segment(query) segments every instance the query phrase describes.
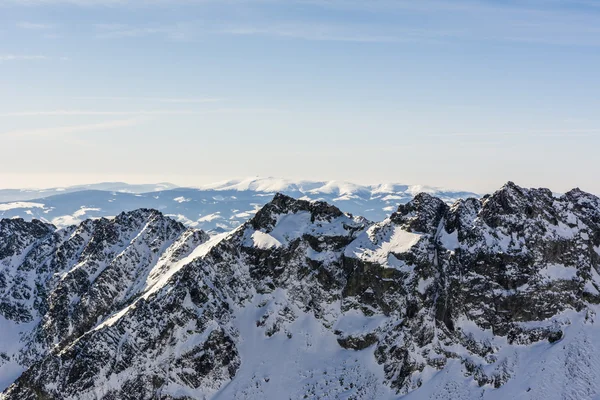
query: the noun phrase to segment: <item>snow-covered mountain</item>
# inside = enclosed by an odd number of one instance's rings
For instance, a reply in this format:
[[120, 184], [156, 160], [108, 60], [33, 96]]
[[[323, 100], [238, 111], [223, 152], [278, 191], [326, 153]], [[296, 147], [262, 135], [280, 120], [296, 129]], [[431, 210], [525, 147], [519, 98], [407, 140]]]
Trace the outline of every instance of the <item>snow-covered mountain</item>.
[[460, 198], [478, 196], [471, 192], [450, 191], [430, 187], [387, 184], [363, 186], [345, 182], [323, 182], [295, 181], [271, 178], [251, 178], [208, 185], [197, 188], [174, 188], [169, 184], [145, 185], [130, 185], [119, 183], [111, 183], [35, 191], [0, 191], [0, 217], [8, 218], [19, 217], [29, 220], [34, 218], [62, 227], [78, 223], [87, 218], [110, 217], [122, 212], [143, 208], [156, 209], [188, 226], [199, 228], [212, 233], [231, 230], [239, 226], [249, 218], [278, 192], [297, 198], [325, 201], [334, 204], [344, 211], [361, 215], [371, 220], [381, 220], [395, 210], [398, 205], [408, 202], [418, 192], [427, 192], [451, 203]]
[[113, 219], [88, 220], [60, 230], [43, 222], [5, 219], [0, 222], [0, 379], [5, 399], [413, 399], [596, 399], [600, 394], [600, 328], [596, 321], [600, 300], [600, 199], [576, 189], [558, 197], [546, 189], [524, 189], [510, 182], [491, 195], [448, 203], [424, 192], [378, 223], [344, 213], [329, 203], [301, 200], [278, 194], [236, 230], [211, 237], [148, 208], [124, 213]]
[[5, 203], [9, 202], [24, 201], [52, 196], [54, 195], [70, 193], [89, 190], [93, 190], [110, 191], [136, 194], [173, 189], [179, 186], [169, 183], [147, 184], [130, 184], [122, 182], [105, 182], [103, 183], [81, 185], [43, 189], [0, 189], [0, 202]]

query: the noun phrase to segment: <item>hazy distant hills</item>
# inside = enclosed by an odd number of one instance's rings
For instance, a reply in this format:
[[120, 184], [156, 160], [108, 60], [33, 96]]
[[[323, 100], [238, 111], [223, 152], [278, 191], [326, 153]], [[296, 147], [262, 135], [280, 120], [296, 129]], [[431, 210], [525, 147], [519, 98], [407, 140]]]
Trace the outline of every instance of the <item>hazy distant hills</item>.
[[44, 189], [0, 189], [0, 202], [6, 202], [23, 201], [47, 197], [59, 194], [64, 194], [89, 190], [112, 191], [130, 193], [143, 193], [155, 191], [166, 190], [177, 188], [179, 186], [169, 183], [145, 184], [129, 184], [122, 182], [106, 182], [101, 183], [64, 187], [60, 187]]
[[206, 231], [223, 231], [235, 228], [252, 216], [278, 192], [297, 198], [311, 200], [321, 200], [335, 205], [343, 211], [362, 216], [373, 221], [382, 220], [396, 209], [398, 205], [406, 203], [420, 192], [426, 192], [450, 203], [460, 198], [477, 197], [476, 193], [440, 189], [426, 186], [393, 184], [361, 185], [345, 182], [296, 181], [272, 178], [252, 178], [217, 183], [194, 188], [183, 188], [167, 183], [132, 185], [124, 183], [105, 183], [39, 190], [29, 190], [8, 189], [0, 190], [0, 218], [22, 217], [27, 220], [36, 218], [60, 227], [78, 223], [88, 218], [109, 217], [115, 216], [121, 212], [143, 208], [156, 209], [188, 226], [200, 228]]

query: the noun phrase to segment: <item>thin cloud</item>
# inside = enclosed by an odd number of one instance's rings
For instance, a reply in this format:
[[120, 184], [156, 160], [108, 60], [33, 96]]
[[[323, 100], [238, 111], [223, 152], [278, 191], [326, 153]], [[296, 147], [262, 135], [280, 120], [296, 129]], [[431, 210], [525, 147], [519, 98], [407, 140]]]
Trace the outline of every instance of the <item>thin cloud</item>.
[[366, 43], [379, 43], [402, 42], [412, 40], [408, 35], [403, 37], [391, 35], [364, 33], [357, 33], [349, 32], [342, 28], [324, 25], [306, 25], [295, 24], [291, 25], [261, 26], [263, 27], [253, 26], [233, 27], [221, 29], [217, 31], [218, 33], [242, 36], [258, 35], [263, 36], [270, 36], [301, 39], [319, 41], [336, 41]]
[[370, 43], [388, 43], [436, 41], [440, 38], [461, 35], [462, 31], [408, 28], [399, 28], [395, 26], [386, 26], [370, 24], [343, 24], [327, 22], [316, 23], [309, 21], [287, 21], [273, 24], [265, 21], [249, 23], [230, 23], [208, 24], [202, 21], [186, 21], [169, 25], [157, 26], [141, 26], [118, 24], [96, 24], [96, 37], [105, 39], [128, 38], [139, 38], [160, 35], [172, 40], [184, 41], [197, 40], [210, 35], [251, 36], [262, 36], [309, 40], [314, 41], [328, 41]]
[[542, 130], [520, 131], [505, 131], [493, 132], [471, 133], [464, 133], [458, 132], [442, 134], [428, 134], [427, 137], [444, 138], [469, 137], [476, 138], [491, 138], [514, 137], [575, 137], [582, 137], [595, 136], [600, 134], [600, 129], [595, 129], [575, 129], [553, 130]]
[[49, 30], [54, 28], [55, 26], [51, 24], [39, 23], [30, 22], [24, 21], [26, 22], [20, 22], [16, 24], [17, 27], [22, 29], [31, 30]]
[[173, 24], [153, 26], [144, 26], [125, 24], [94, 24], [96, 31], [95, 37], [102, 39], [133, 38], [139, 38], [158, 35], [166, 37], [172, 40], [183, 41], [199, 36], [202, 32], [199, 31], [201, 24], [197, 22], [178, 22]]
[[0, 133], [0, 137], [11, 138], [29, 138], [33, 137], [42, 138], [54, 138], [72, 134], [96, 131], [103, 131], [135, 126], [140, 123], [140, 119], [128, 119], [124, 120], [115, 120], [92, 124], [74, 125], [58, 127], [42, 128], [16, 130]]
[[48, 110], [32, 111], [12, 112], [0, 113], [0, 118], [5, 117], [33, 117], [56, 116], [60, 117], [79, 116], [137, 116], [142, 117], [184, 115], [203, 115], [223, 113], [223, 114], [232, 113], [242, 113], [246, 112], [259, 113], [267, 113], [278, 112], [281, 110], [270, 108], [217, 108], [208, 110], [148, 110], [126, 111], [108, 111], [86, 110]]
[[171, 31], [167, 28], [136, 27], [120, 26], [122, 27], [101, 28], [101, 31], [95, 37], [102, 38], [127, 38], [144, 37], [159, 34], [167, 35], [170, 36]]
[[[107, 38], [142, 37], [161, 35], [172, 40], [195, 40], [211, 35], [265, 36], [318, 41], [338, 41], [372, 43], [437, 42], [451, 40], [521, 43], [525, 44], [595, 46], [600, 46], [600, 15], [595, 12], [585, 12], [578, 1], [531, 0], [521, 3], [501, 4], [497, 2], [469, 0], [446, 1], [434, 0], [410, 1], [402, 0], [361, 1], [355, 0], [290, 0], [291, 3], [301, 4], [307, 7], [332, 9], [341, 14], [349, 12], [364, 11], [368, 17], [377, 18], [384, 15], [391, 22], [369, 24], [337, 23], [338, 19], [324, 20], [316, 24], [314, 20], [302, 20], [277, 23], [257, 20], [234, 21], [218, 18], [224, 23], [182, 22], [174, 24], [151, 26], [112, 24], [97, 25], [97, 36]], [[281, 0], [242, 1], [242, 4], [256, 8], [256, 15], [260, 15], [261, 8], [267, 10], [270, 5], [281, 3]], [[425, 16], [431, 19], [427, 28], [423, 29], [411, 19], [410, 15]], [[186, 4], [201, 4], [213, 0], [191, 1]], [[158, 0], [150, 4], [162, 3]], [[131, 5], [136, 2], [124, 2]]]
[[19, 61], [36, 61], [45, 60], [49, 59], [49, 57], [42, 55], [34, 55], [12, 54], [0, 54], [0, 62]]
[[7, 3], [11, 3], [19, 5], [28, 6], [40, 6], [60, 4], [65, 4], [77, 6], [119, 6], [129, 4], [140, 4], [143, 2], [136, 0], [91, 0], [6, 0]]
[[[600, 16], [590, 0], [530, 0], [523, 2], [501, 2], [470, 0], [445, 1], [441, 0], [381, 0], [375, 1], [353, 0], [127, 0], [8, 0], [12, 4], [33, 5], [70, 4], [75, 6], [154, 7], [176, 3], [199, 7], [205, 4], [223, 4], [223, 13], [217, 18], [206, 17], [206, 21], [181, 21], [176, 23], [151, 25], [141, 24], [97, 24], [92, 27], [94, 36], [107, 39], [138, 38], [158, 36], [177, 41], [199, 40], [211, 35], [263, 36], [316, 41], [338, 41], [368, 43], [393, 43], [416, 42], [431, 43], [463, 41], [486, 42], [508, 42], [513, 43], [558, 46], [600, 46]], [[364, 12], [365, 19], [374, 18], [373, 23], [362, 25], [349, 22], [339, 23], [340, 18], [327, 18], [317, 23], [312, 19], [275, 23], [271, 20], [260, 20], [253, 17], [269, 15], [269, 9], [285, 3], [320, 9], [333, 10], [341, 16], [349, 13]], [[238, 14], [228, 14], [227, 8], [233, 4], [240, 5], [253, 9], [248, 20], [239, 20]], [[426, 28], [419, 22], [423, 16], [428, 18]], [[384, 15], [386, 22], [378, 21]]]
[[214, 98], [210, 97], [204, 98], [193, 98], [181, 97], [177, 98], [173, 97], [138, 97], [116, 96], [80, 96], [76, 97], [73, 97], [73, 99], [84, 100], [99, 100], [122, 101], [145, 101], [149, 102], [170, 103], [212, 103], [221, 102], [224, 100], [220, 98]]
[[84, 110], [50, 110], [48, 111], [32, 111], [18, 112], [0, 113], [0, 117], [21, 117], [44, 116], [146, 116], [169, 115], [191, 115], [201, 113], [201, 111], [193, 110], [148, 110], [126, 111], [106, 111]]

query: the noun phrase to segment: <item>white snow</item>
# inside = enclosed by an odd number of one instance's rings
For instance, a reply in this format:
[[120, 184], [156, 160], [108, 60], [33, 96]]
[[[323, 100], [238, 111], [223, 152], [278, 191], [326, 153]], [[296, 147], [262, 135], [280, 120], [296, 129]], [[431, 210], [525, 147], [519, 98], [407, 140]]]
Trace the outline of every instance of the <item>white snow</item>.
[[361, 311], [355, 309], [351, 309], [340, 315], [333, 327], [334, 331], [338, 330], [347, 335], [355, 335], [369, 333], [373, 332], [386, 321], [390, 318], [382, 315], [365, 316]]
[[52, 218], [51, 223], [59, 228], [78, 224], [82, 222], [85, 218], [86, 214], [91, 211], [94, 212], [100, 212], [103, 210], [100, 208], [82, 206], [76, 211], [70, 215], [64, 215]]
[[[597, 400], [600, 393], [600, 382], [597, 378], [600, 374], [600, 325], [594, 321], [596, 313], [600, 311], [599, 306], [593, 306], [592, 318], [585, 310], [581, 312], [567, 311], [553, 320], [561, 324], [563, 332], [563, 338], [557, 342], [542, 341], [528, 345], [509, 345], [500, 338], [496, 338], [494, 344], [498, 349], [494, 355], [498, 361], [485, 366], [484, 370], [489, 373], [505, 368], [510, 375], [510, 379], [498, 389], [488, 384], [481, 387], [469, 376], [465, 373], [464, 367], [458, 359], [450, 360], [442, 370], [433, 373], [423, 381], [422, 386], [404, 397], [403, 400], [441, 399], [455, 399], [468, 400], [473, 399], [496, 400], [513, 399], [532, 400], [537, 399], [552, 400], [575, 399]], [[485, 331], [462, 320], [462, 329], [478, 340], [490, 340], [494, 337], [489, 331]], [[552, 325], [554, 321], [546, 321], [545, 325]]]
[[431, 278], [423, 279], [419, 279], [417, 287], [418, 292], [421, 294], [425, 294], [426, 289], [430, 286], [433, 281], [433, 278], [429, 277]]
[[[237, 179], [199, 186], [198, 188], [202, 190], [231, 191], [252, 191], [268, 193], [283, 192], [299, 192], [311, 195], [334, 195], [342, 200], [347, 200], [360, 193], [365, 194], [369, 193], [371, 197], [375, 197], [387, 194], [396, 194], [397, 198], [389, 198], [397, 200], [410, 198], [419, 193], [424, 192], [432, 194], [442, 193], [451, 191], [447, 189], [437, 187], [418, 185], [409, 185], [393, 183], [383, 183], [367, 185], [363, 185], [342, 181], [317, 181], [297, 180], [267, 177], [251, 177], [247, 178]], [[397, 193], [402, 193], [402, 196], [398, 196]]]
[[[15, 197], [14, 193], [7, 194], [0, 190], [0, 199], [14, 202], [0, 204], [0, 212], [7, 218], [22, 216], [28, 219], [43, 217], [57, 226], [62, 227], [80, 222], [83, 216], [74, 215], [83, 207], [90, 208], [86, 216], [103, 217], [117, 214], [125, 209], [144, 208], [158, 209], [165, 214], [185, 216], [179, 220], [189, 226], [201, 228], [206, 231], [218, 231], [235, 229], [251, 216], [252, 209], [261, 208], [277, 192], [311, 201], [321, 200], [337, 205], [343, 211], [362, 216], [373, 221], [379, 221], [385, 218], [401, 204], [410, 200], [417, 191], [424, 190], [434, 194], [449, 203], [472, 194], [465, 192], [448, 192], [441, 189], [395, 184], [364, 185], [340, 181], [309, 181], [273, 178], [254, 178], [240, 179], [192, 188], [173, 189], [171, 185], [130, 185], [118, 183], [66, 188], [58, 196], [54, 190], [23, 192], [24, 198]], [[38, 201], [33, 199], [43, 198], [49, 195], [53, 195], [42, 208], [25, 208], [19, 207]], [[84, 201], [76, 192], [88, 189], [99, 189], [86, 196]], [[91, 212], [91, 208], [101, 206], [101, 210]], [[169, 190], [164, 192], [156, 192], [157, 188]], [[32, 214], [24, 214], [24, 210], [30, 210]]]
[[101, 209], [99, 208], [88, 207], [82, 206], [80, 209], [73, 214], [73, 217], [78, 218], [83, 216], [86, 215], [87, 212], [92, 211], [101, 211]]
[[382, 223], [374, 225], [360, 235], [346, 248], [345, 253], [347, 257], [359, 258], [365, 261], [376, 263], [384, 266], [395, 267], [388, 262], [389, 255], [400, 254], [409, 251], [412, 247], [418, 243], [422, 236], [421, 234], [406, 231], [399, 227], [392, 224], [387, 220]]
[[209, 222], [218, 219], [222, 219], [224, 218], [220, 215], [220, 211], [215, 213], [203, 216], [197, 220], [200, 222]]
[[299, 213], [280, 216], [274, 228], [270, 233], [271, 236], [280, 243], [287, 245], [291, 241], [300, 237], [306, 232], [307, 227], [311, 225], [311, 216], [310, 212], [301, 212]]
[[[158, 291], [168, 283], [171, 277], [186, 265], [199, 258], [207, 254], [212, 248], [229, 235], [231, 235], [231, 232], [226, 232], [212, 237], [207, 241], [198, 246], [187, 256], [172, 264], [170, 257], [161, 258], [159, 261], [149, 273], [144, 287], [141, 291], [142, 295], [141, 298], [146, 299]], [[106, 319], [93, 329], [97, 330], [107, 326], [111, 326], [115, 323], [129, 311], [136, 306], [136, 302], [124, 308]], [[177, 247], [168, 248], [166, 252], [174, 252], [178, 251]]]
[[13, 383], [15, 379], [19, 377], [25, 368], [14, 358], [24, 345], [25, 343], [21, 342], [23, 335], [29, 333], [35, 326], [38, 321], [22, 324], [18, 324], [13, 321], [5, 319], [4, 316], [0, 315], [0, 354], [4, 353], [11, 358], [7, 361], [0, 358], [0, 391], [4, 390], [8, 386]]
[[5, 211], [14, 209], [27, 208], [44, 208], [44, 204], [40, 203], [26, 202], [10, 202], [12, 203], [8, 203], [0, 204], [0, 211]]
[[353, 221], [350, 218], [344, 215], [329, 221], [311, 221], [311, 213], [307, 211], [303, 211], [291, 214], [282, 214], [277, 216], [277, 220], [273, 229], [268, 232], [256, 231], [249, 229], [245, 232], [245, 236], [243, 242], [245, 246], [254, 246], [264, 249], [275, 247], [287, 246], [290, 242], [301, 237], [305, 234], [309, 234], [316, 237], [336, 236], [347, 235], [347, 231], [344, 228], [344, 223], [349, 223]]
[[[218, 400], [269, 399], [301, 399], [305, 398], [338, 399], [351, 399], [361, 388], [365, 394], [359, 398], [367, 400], [388, 399], [395, 397], [383, 383], [383, 369], [375, 362], [374, 347], [359, 351], [342, 349], [337, 342], [336, 336], [311, 314], [302, 312], [298, 307], [288, 304], [292, 311], [298, 317], [292, 322], [286, 322], [280, 331], [270, 337], [265, 334], [265, 327], [257, 327], [256, 323], [270, 310], [279, 310], [286, 302], [285, 290], [277, 289], [272, 295], [256, 295], [252, 303], [236, 311], [235, 325], [240, 333], [240, 343], [238, 347], [242, 363], [234, 379], [221, 389], [212, 399]], [[291, 337], [285, 332], [294, 332]]]
[[458, 234], [458, 230], [453, 231], [455, 232], [449, 233], [444, 230], [442, 230], [439, 240], [444, 247], [449, 250], [455, 250], [459, 247]]
[[538, 272], [541, 276], [550, 280], [558, 280], [556, 279], [565, 280], [569, 280], [577, 278], [577, 269], [574, 267], [567, 267], [563, 265], [559, 264], [549, 264]]
[[223, 191], [227, 190], [244, 191], [248, 190], [264, 192], [275, 192], [287, 190], [293, 183], [293, 181], [287, 179], [273, 178], [247, 178], [243, 179], [237, 179], [209, 184], [200, 186], [199, 188], [205, 190], [216, 190]]
[[260, 231], [256, 231], [251, 235], [254, 247], [261, 249], [267, 249], [280, 247], [283, 245], [279, 241], [269, 234]]
[[165, 214], [165, 216], [169, 217], [176, 220], [177, 221], [182, 223], [187, 226], [192, 227], [197, 227], [199, 223], [188, 218], [185, 215], [181, 214]]
[[149, 274], [145, 289], [143, 290], [145, 299], [147, 298], [166, 284], [172, 276], [184, 266], [197, 259], [205, 255], [222, 240], [232, 234], [231, 232], [226, 232], [221, 234], [213, 236], [207, 241], [198, 246], [186, 257], [169, 266], [167, 270], [163, 272], [163, 268], [167, 262], [168, 264], [168, 259], [158, 263]]
[[64, 227], [78, 224], [83, 221], [79, 218], [75, 217], [72, 215], [65, 215], [57, 217], [56, 217], [51, 220], [52, 224], [58, 227]]

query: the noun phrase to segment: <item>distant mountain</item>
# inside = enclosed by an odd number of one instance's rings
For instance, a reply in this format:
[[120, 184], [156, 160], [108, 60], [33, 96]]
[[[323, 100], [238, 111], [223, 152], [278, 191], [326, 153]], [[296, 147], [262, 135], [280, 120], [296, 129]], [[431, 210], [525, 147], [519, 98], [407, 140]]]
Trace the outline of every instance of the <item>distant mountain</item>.
[[129, 184], [121, 182], [106, 182], [102, 183], [43, 189], [0, 189], [0, 202], [7, 202], [24, 201], [46, 197], [59, 194], [63, 194], [89, 190], [96, 190], [111, 191], [129, 193], [144, 193], [156, 191], [173, 189], [179, 186], [169, 183], [147, 184]]
[[372, 400], [415, 399], [498, 400], [502, 399], [597, 400], [600, 395], [600, 324], [595, 324], [600, 311], [600, 198], [576, 189], [557, 197], [546, 189], [526, 189], [509, 182], [491, 195], [448, 203], [422, 192], [378, 223], [347, 214], [329, 203], [298, 200], [280, 193], [234, 231], [211, 237], [148, 208], [122, 213], [112, 219], [89, 220], [59, 230], [38, 220], [0, 219], [0, 392], [3, 400], [64, 399], [186, 400], [197, 399], [223, 400], [338, 399]]
[[[109, 183], [33, 192], [20, 192], [27, 195], [19, 199], [18, 194], [0, 191], [0, 196], [11, 197], [10, 201], [0, 202], [0, 218], [22, 217], [27, 220], [35, 218], [60, 227], [78, 223], [87, 218], [110, 217], [126, 211], [142, 208], [156, 209], [186, 225], [214, 233], [234, 229], [252, 216], [278, 192], [300, 199], [325, 201], [335, 205], [345, 212], [363, 216], [370, 220], [382, 220], [395, 210], [399, 204], [405, 204], [420, 192], [425, 192], [440, 198], [449, 204], [461, 198], [478, 197], [474, 192], [452, 191], [425, 186], [392, 184], [364, 185], [332, 181], [327, 182], [299, 181], [270, 178], [251, 178], [251, 179], [227, 181], [194, 188], [172, 188], [170, 184], [142, 185], [129, 185], [121, 183]], [[38, 193], [39, 197], [32, 195]]]

